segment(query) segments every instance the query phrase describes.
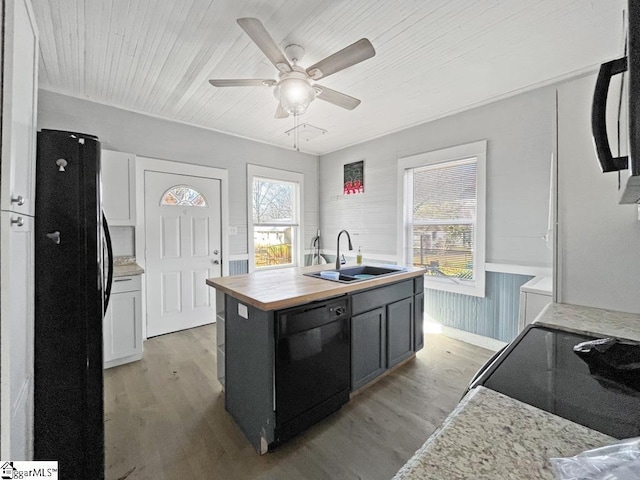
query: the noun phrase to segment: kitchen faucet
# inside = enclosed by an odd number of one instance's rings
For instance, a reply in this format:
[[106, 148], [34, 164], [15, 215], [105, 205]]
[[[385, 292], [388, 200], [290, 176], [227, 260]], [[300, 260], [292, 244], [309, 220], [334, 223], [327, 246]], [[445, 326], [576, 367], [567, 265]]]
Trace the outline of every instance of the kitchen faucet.
[[346, 233], [348, 240], [348, 246], [349, 250], [353, 250], [353, 248], [351, 240], [350, 235], [347, 230], [342, 230], [338, 233], [337, 240], [336, 265], [336, 270], [340, 270], [341, 264], [340, 259], [341, 261], [340, 254], [340, 237], [342, 233]]

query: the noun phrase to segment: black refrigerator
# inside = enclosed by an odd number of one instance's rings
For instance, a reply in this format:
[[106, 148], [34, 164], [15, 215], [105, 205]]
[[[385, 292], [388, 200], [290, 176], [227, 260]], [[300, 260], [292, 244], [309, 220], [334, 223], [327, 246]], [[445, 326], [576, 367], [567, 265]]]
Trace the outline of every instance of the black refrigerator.
[[58, 460], [60, 478], [91, 480], [104, 478], [103, 340], [103, 317], [109, 296], [113, 265], [108, 229], [101, 208], [100, 145], [97, 137], [85, 134], [42, 129], [37, 136], [35, 231], [35, 306], [34, 407], [34, 460]]

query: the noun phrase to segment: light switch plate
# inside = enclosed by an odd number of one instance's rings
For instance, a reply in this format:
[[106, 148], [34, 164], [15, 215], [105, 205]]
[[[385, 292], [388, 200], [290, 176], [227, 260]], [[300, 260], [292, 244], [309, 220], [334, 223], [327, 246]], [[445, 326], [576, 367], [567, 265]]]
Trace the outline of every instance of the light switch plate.
[[248, 308], [246, 305], [239, 303], [238, 304], [238, 315], [246, 319], [248, 319]]

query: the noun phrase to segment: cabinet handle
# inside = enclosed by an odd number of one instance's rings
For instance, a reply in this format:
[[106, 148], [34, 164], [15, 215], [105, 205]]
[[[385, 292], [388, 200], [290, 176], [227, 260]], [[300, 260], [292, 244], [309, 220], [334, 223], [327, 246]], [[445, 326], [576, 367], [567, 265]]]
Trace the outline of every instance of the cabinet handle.
[[23, 217], [18, 217], [16, 218], [12, 218], [11, 220], [11, 224], [13, 224], [17, 226], [17, 227], [21, 227], [24, 225], [24, 221]]
[[16, 197], [11, 197], [11, 203], [15, 203], [19, 206], [23, 206], [25, 202], [25, 200], [23, 196], [19, 195]]
[[130, 281], [133, 279], [129, 278], [125, 278], [121, 279], [114, 279], [114, 283], [117, 282], [121, 282]]

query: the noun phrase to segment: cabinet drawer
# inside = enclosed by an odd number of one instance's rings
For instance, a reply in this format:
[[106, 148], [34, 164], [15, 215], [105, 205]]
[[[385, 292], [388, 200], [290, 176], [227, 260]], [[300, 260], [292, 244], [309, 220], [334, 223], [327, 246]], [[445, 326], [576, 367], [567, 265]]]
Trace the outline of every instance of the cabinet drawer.
[[397, 301], [409, 297], [413, 295], [414, 288], [413, 279], [409, 279], [392, 285], [372, 289], [361, 293], [352, 294], [352, 315], [356, 315]]
[[131, 276], [115, 277], [114, 276], [112, 285], [111, 294], [115, 294], [120, 293], [134, 291], [141, 291], [141, 277], [138, 275]]

